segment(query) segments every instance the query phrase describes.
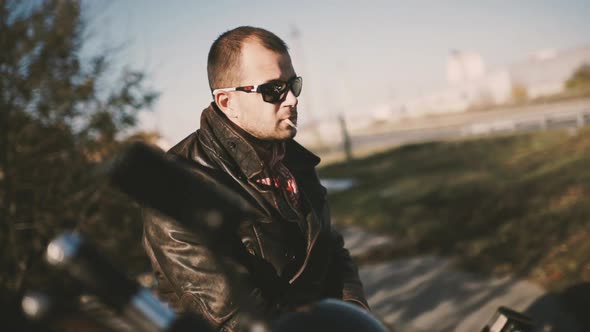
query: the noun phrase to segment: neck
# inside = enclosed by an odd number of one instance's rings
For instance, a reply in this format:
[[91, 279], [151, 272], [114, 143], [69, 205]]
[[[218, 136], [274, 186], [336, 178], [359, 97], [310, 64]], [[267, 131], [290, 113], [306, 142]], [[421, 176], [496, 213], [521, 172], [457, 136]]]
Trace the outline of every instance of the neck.
[[230, 119], [213, 103], [215, 112], [220, 116], [243, 138], [252, 146], [261, 160], [268, 166], [272, 168], [279, 161], [284, 157], [285, 145], [285, 141], [270, 140], [266, 140], [258, 138], [249, 133]]

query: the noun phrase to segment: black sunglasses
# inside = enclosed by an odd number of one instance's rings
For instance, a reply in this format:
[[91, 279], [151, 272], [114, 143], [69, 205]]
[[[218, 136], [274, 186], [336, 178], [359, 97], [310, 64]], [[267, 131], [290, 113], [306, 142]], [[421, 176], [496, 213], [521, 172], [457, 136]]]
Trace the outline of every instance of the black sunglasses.
[[302, 77], [298, 76], [293, 78], [286, 82], [282, 81], [275, 81], [258, 85], [254, 85], [237, 87], [216, 89], [211, 92], [214, 96], [218, 92], [242, 91], [248, 93], [255, 93], [253, 92], [261, 93], [264, 101], [270, 103], [277, 103], [285, 101], [289, 88], [297, 98], [300, 94], [302, 89]]

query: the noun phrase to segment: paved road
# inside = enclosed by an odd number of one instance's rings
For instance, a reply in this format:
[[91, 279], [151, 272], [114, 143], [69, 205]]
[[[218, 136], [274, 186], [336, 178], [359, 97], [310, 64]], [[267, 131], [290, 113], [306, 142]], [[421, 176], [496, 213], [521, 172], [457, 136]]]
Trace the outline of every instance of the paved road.
[[[399, 332], [445, 331], [468, 332], [480, 331], [488, 322], [499, 306], [505, 306], [530, 315], [537, 324], [536, 331], [548, 332], [553, 331], [568, 332], [581, 331], [576, 325], [573, 318], [565, 313], [557, 298], [548, 294], [540, 287], [530, 282], [511, 278], [487, 278], [456, 270], [448, 259], [431, 256], [425, 256], [398, 260], [378, 264], [361, 266], [360, 275], [365, 287], [369, 303], [375, 313]], [[391, 239], [385, 236], [371, 234], [356, 228], [347, 228], [342, 231], [347, 246], [353, 256], [359, 256], [376, 247], [391, 245]]]
[[[433, 141], [450, 140], [482, 135], [503, 133], [528, 132], [550, 129], [566, 129], [575, 130], [580, 127], [590, 125], [590, 98], [586, 98], [543, 104], [503, 108], [487, 111], [448, 113], [406, 119], [395, 122], [377, 124], [368, 128], [353, 130], [349, 132], [353, 155], [358, 158], [375, 152], [401, 145]], [[343, 151], [340, 132], [336, 133], [331, 129], [325, 131], [332, 134], [332, 139], [325, 139], [327, 146], [320, 148], [313, 148], [315, 139], [305, 144], [322, 157], [324, 166], [325, 164], [343, 160], [345, 156]], [[310, 132], [301, 131], [299, 137], [310, 137]]]
[[590, 99], [578, 99], [547, 104], [513, 107], [489, 111], [452, 113], [413, 119], [410, 119], [381, 128], [373, 128], [363, 133], [351, 133], [351, 138], [353, 149], [358, 150], [365, 148], [375, 148], [430, 141], [434, 141], [458, 138], [468, 136], [504, 132], [522, 132], [558, 128], [573, 128], [590, 124]]

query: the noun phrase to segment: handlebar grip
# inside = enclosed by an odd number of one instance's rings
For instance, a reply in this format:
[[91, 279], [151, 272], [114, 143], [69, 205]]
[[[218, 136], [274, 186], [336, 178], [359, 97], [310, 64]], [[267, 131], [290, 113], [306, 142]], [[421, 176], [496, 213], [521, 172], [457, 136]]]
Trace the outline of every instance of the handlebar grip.
[[[149, 290], [142, 287], [119, 271], [91, 245], [83, 240], [81, 236], [76, 233], [65, 233], [52, 240], [47, 248], [46, 257], [47, 262], [54, 267], [65, 270], [84, 286], [88, 291], [97, 296], [107, 305], [126, 318], [128, 322], [138, 330], [154, 332], [170, 331], [176, 329], [179, 324], [186, 325], [187, 318], [179, 319], [172, 310], [157, 299]], [[210, 327], [204, 322], [200, 322], [196, 319], [191, 319], [193, 330], [198, 331], [210, 331]], [[199, 326], [199, 330], [193, 328]]]
[[174, 160], [172, 155], [167, 157], [164, 153], [142, 143], [136, 143], [131, 145], [112, 162], [109, 171], [111, 184], [146, 206], [153, 208], [173, 218], [184, 225], [193, 228], [203, 228], [211, 234], [223, 234], [222, 229], [237, 227], [237, 221], [249, 216], [252, 212], [245, 200], [222, 184], [223, 180], [217, 179], [211, 173], [203, 171], [203, 166], [180, 159]]

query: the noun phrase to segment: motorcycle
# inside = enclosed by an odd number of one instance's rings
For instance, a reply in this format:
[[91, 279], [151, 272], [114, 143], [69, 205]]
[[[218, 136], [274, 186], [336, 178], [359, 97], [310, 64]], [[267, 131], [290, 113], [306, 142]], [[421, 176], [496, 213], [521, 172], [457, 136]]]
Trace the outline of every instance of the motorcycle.
[[[141, 331], [152, 332], [213, 331], [213, 327], [199, 317], [190, 313], [177, 314], [164, 303], [157, 299], [148, 288], [143, 287], [113, 267], [105, 257], [88, 241], [75, 233], [63, 233], [50, 242], [46, 251], [46, 261], [50, 266], [71, 276], [85, 293], [92, 294], [115, 319], [108, 324], [80, 309], [93, 301], [63, 301], [59, 296], [30, 292], [22, 298], [22, 310], [32, 321], [43, 322], [68, 314], [85, 318], [89, 330]], [[188, 165], [185, 161], [169, 159], [162, 152], [141, 143], [135, 143], [108, 164], [107, 168], [111, 184], [144, 206], [151, 208], [171, 217], [192, 231], [208, 234], [208, 246], [221, 258], [229, 256], [226, 248], [219, 239], [238, 226], [237, 221], [252, 214], [248, 206], [232, 191], [219, 185], [213, 186], [208, 185], [209, 174], [194, 165]], [[369, 313], [353, 305], [334, 299], [327, 299], [305, 306], [277, 318], [269, 319], [251, 310], [245, 298], [242, 304], [241, 330], [253, 332], [331, 331], [354, 332], [383, 332], [387, 330], [383, 324]], [[489, 332], [532, 332], [533, 324], [529, 317], [505, 307], [500, 307], [482, 331]], [[233, 274], [229, 265], [222, 263], [222, 270], [230, 279]], [[200, 197], [196, 203], [194, 197]]]

